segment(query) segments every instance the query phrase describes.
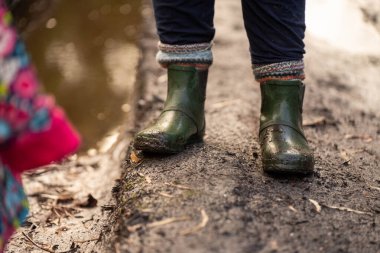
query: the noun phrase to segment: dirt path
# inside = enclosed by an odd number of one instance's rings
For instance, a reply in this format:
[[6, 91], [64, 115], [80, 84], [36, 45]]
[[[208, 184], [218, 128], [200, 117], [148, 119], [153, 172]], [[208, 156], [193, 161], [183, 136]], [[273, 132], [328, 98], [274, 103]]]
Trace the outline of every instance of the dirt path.
[[[257, 138], [260, 103], [259, 86], [254, 82], [250, 66], [247, 41], [242, 22], [239, 1], [221, 0], [217, 2], [216, 20], [217, 32], [214, 50], [215, 62], [210, 71], [207, 104], [207, 129], [205, 142], [188, 148], [180, 155], [147, 157], [140, 161], [135, 157], [125, 165], [124, 175], [114, 193], [117, 198], [120, 218], [111, 252], [330, 252], [374, 253], [380, 252], [380, 186], [379, 153], [380, 141], [380, 115], [373, 104], [379, 94], [378, 83], [380, 68], [380, 57], [375, 55], [361, 55], [339, 50], [313, 37], [307, 38], [307, 93], [305, 101], [305, 115], [306, 133], [315, 152], [316, 160], [316, 171], [312, 176], [303, 178], [274, 178], [262, 173]], [[144, 56], [141, 71], [145, 87], [139, 110], [141, 120], [135, 129], [140, 129], [158, 114], [163, 105], [166, 87], [164, 71], [160, 70], [155, 62], [156, 40], [151, 14], [146, 11], [145, 18], [149, 28], [142, 42]]]

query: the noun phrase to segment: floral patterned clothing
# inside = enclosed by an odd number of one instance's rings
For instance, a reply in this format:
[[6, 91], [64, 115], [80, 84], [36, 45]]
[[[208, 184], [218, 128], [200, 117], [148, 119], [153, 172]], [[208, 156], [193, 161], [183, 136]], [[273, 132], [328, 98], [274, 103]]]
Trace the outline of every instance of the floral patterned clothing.
[[12, 24], [12, 17], [6, 6], [4, 0], [0, 0], [0, 197], [0, 252], [2, 252], [6, 242], [12, 233], [23, 221], [27, 213], [27, 201], [22, 186], [20, 176], [22, 172], [60, 160], [77, 149], [80, 141], [78, 135], [66, 118], [62, 110], [56, 106], [53, 98], [42, 94], [38, 90], [39, 84], [25, 48]]

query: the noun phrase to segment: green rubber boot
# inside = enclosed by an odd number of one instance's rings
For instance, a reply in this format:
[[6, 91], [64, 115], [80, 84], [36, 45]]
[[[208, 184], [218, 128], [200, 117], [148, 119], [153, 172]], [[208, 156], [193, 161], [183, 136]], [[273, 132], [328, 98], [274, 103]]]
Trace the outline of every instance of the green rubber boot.
[[263, 170], [270, 173], [307, 174], [313, 172], [314, 162], [313, 153], [309, 147], [302, 126], [302, 107], [305, 88], [304, 84], [300, 81], [295, 80], [287, 81], [273, 80], [261, 84], [261, 92], [262, 98], [259, 139], [261, 148], [262, 158]]
[[183, 150], [185, 145], [203, 140], [205, 129], [204, 107], [208, 70], [199, 70], [191, 66], [170, 65], [168, 68], [168, 86], [167, 97], [163, 111], [155, 123], [140, 132], [135, 136], [134, 147], [139, 150], [157, 153], [177, 153]]

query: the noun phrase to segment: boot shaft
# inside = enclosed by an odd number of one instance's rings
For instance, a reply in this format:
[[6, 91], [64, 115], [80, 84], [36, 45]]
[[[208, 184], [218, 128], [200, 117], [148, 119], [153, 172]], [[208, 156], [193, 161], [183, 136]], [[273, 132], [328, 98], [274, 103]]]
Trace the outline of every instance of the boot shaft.
[[207, 84], [208, 70], [199, 70], [191, 66], [170, 65], [168, 68], [168, 84], [167, 97], [164, 108], [164, 111], [173, 110], [179, 110], [185, 113], [195, 121], [200, 128], [203, 125], [204, 121], [204, 107], [206, 96], [206, 88]]
[[281, 81], [273, 80], [261, 84], [261, 93], [262, 97], [260, 123], [260, 131], [271, 125], [280, 124], [287, 125], [303, 133], [302, 126], [302, 106], [305, 88], [304, 84], [300, 81], [296, 80], [288, 81]]

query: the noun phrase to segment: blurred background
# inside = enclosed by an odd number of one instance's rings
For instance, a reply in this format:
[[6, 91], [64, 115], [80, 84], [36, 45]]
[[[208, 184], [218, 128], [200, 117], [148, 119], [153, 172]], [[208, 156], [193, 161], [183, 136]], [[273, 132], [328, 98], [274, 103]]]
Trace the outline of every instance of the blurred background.
[[21, 1], [10, 1], [17, 25], [23, 36], [45, 90], [55, 95], [59, 104], [64, 107], [68, 115], [83, 136], [82, 151], [96, 146], [98, 141], [114, 128], [121, 123], [131, 108], [126, 100], [135, 80], [139, 54], [136, 42], [140, 20], [140, 0], [43, 0]]
[[339, 97], [349, 102], [352, 106], [360, 109], [366, 112], [379, 114], [380, 102], [380, 0], [307, 0], [306, 15], [307, 32], [306, 39], [306, 71], [309, 78], [318, 80], [322, 88], [331, 95]]

